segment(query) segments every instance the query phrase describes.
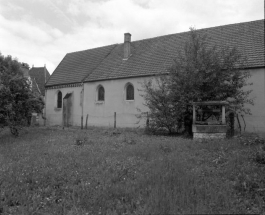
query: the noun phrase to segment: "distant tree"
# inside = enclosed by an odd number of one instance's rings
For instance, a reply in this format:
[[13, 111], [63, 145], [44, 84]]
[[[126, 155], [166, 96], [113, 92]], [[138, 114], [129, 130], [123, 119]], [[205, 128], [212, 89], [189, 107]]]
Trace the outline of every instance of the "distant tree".
[[[32, 113], [35, 112], [40, 113], [44, 106], [44, 104], [40, 97], [38, 97], [32, 92], [31, 88], [30, 83], [27, 77], [24, 77], [22, 69], [22, 64], [10, 56], [3, 56], [0, 52], [0, 127], [8, 126], [12, 134], [16, 136], [19, 134], [19, 130], [24, 126], [28, 125], [28, 120]], [[24, 64], [23, 66], [28, 66]]]
[[246, 82], [250, 76], [250, 72], [246, 69], [246, 58], [238, 51], [237, 47], [220, 47], [214, 44], [211, 44], [208, 35], [199, 33], [196, 29], [191, 28], [189, 34], [189, 38], [181, 51], [179, 51], [172, 66], [168, 71], [168, 75], [162, 75], [156, 78], [156, 84], [151, 80], [144, 83], [144, 92], [143, 96], [145, 100], [145, 104], [150, 110], [150, 122], [153, 123], [152, 128], [157, 129], [166, 128], [170, 133], [179, 129], [183, 124], [186, 132], [191, 133], [192, 119], [192, 113], [191, 102], [202, 101], [209, 101], [213, 100], [218, 101], [227, 100], [229, 103], [229, 107], [233, 109], [236, 113], [243, 112], [250, 115], [250, 109], [245, 108], [245, 104], [253, 104], [253, 100], [249, 99], [250, 90], [243, 90], [243, 87], [250, 84]]

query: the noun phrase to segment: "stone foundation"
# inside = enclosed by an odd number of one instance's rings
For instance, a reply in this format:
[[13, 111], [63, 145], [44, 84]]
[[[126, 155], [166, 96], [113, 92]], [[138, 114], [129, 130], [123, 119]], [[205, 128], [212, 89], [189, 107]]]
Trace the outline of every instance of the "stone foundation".
[[193, 124], [192, 128], [193, 134], [193, 138], [196, 139], [222, 139], [226, 138], [227, 125], [199, 125]]
[[222, 139], [226, 138], [226, 133], [193, 133], [193, 138], [196, 139]]

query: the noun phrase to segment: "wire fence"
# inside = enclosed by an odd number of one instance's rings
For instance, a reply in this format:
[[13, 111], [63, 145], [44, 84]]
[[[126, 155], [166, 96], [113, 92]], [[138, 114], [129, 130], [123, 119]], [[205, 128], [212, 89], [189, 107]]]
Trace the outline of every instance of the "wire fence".
[[149, 123], [148, 122], [148, 114], [147, 112], [139, 113], [121, 113], [113, 112], [113, 114], [108, 113], [108, 114], [97, 115], [89, 114], [84, 114], [83, 116], [80, 114], [72, 114], [68, 121], [64, 121], [64, 119], [63, 114], [47, 114], [46, 122], [46, 125], [50, 125], [77, 126], [81, 126], [81, 128], [85, 128], [89, 126], [102, 126], [115, 127], [113, 128], [120, 127], [139, 127], [144, 126]]
[[[124, 113], [115, 112], [111, 113], [102, 113], [102, 115], [84, 114], [82, 118], [82, 114], [72, 114], [68, 123], [68, 125], [64, 123], [63, 114], [47, 114], [46, 120], [41, 120], [40, 125], [45, 125], [49, 126], [51, 125], [70, 126], [79, 126], [82, 128], [86, 128], [89, 126], [104, 126], [116, 128], [117, 127], [140, 127], [149, 126], [149, 116], [148, 112], [136, 113]], [[242, 132], [246, 131], [255, 132], [265, 131], [265, 116], [251, 115], [245, 115], [244, 118], [240, 115], [238, 119], [234, 116], [234, 128], [238, 130], [239, 128]], [[229, 127], [228, 119], [227, 117], [226, 122]]]

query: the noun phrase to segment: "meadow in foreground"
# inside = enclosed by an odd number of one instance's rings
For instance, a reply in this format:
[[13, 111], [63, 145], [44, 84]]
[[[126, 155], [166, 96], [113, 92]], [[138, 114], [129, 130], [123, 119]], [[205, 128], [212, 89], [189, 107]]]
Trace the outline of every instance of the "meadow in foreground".
[[153, 214], [240, 213], [265, 213], [265, 164], [259, 163], [255, 160], [256, 153], [260, 151], [264, 143], [244, 144], [238, 139], [199, 142], [174, 136], [163, 136], [147, 135], [141, 130], [95, 128], [91, 127], [87, 130], [73, 129], [65, 129], [53, 127], [38, 127], [25, 129], [17, 139], [6, 132], [0, 133], [0, 214], [17, 214], [21, 215], [36, 214], [65, 214], [69, 215], [102, 214]]

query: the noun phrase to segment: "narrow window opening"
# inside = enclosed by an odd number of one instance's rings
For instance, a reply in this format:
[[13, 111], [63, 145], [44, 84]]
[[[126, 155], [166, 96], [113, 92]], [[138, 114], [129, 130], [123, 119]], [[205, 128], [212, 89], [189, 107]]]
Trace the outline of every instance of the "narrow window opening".
[[126, 100], [134, 100], [134, 87], [130, 84], [129, 84], [126, 89]]
[[105, 91], [103, 87], [101, 85], [98, 89], [98, 101], [104, 101], [105, 95]]
[[62, 108], [62, 94], [60, 90], [57, 94], [57, 108]]

